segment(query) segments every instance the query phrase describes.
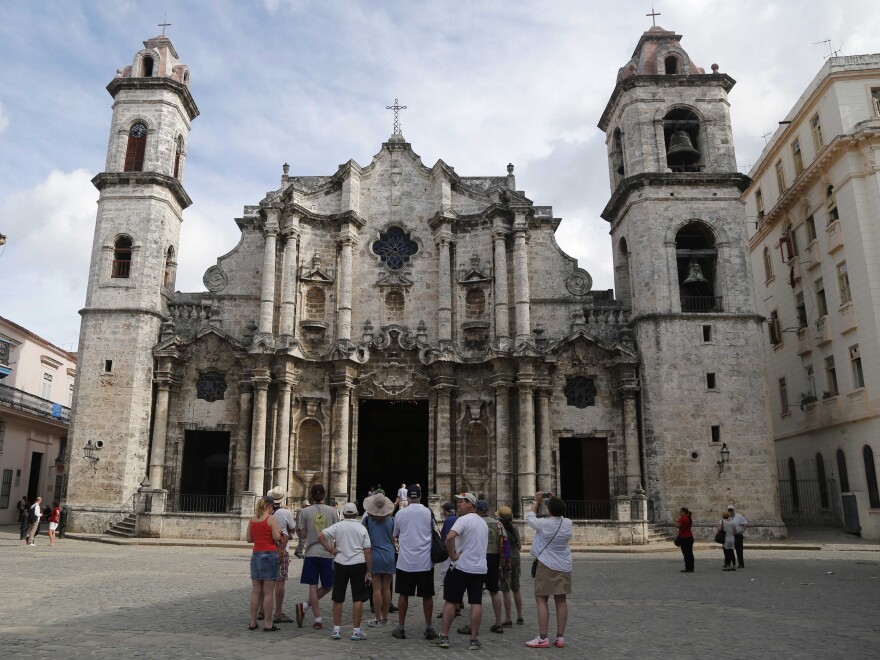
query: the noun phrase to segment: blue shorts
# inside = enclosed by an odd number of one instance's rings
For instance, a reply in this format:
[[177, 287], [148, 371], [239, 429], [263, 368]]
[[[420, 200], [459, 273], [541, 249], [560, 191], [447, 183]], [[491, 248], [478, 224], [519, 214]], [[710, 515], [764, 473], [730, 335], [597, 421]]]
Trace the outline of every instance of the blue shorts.
[[327, 589], [333, 587], [333, 559], [321, 557], [304, 557], [300, 582], [301, 584], [318, 585], [320, 580], [320, 587]]
[[251, 580], [274, 580], [278, 579], [279, 571], [279, 557], [277, 551], [261, 551], [252, 553], [250, 564]]

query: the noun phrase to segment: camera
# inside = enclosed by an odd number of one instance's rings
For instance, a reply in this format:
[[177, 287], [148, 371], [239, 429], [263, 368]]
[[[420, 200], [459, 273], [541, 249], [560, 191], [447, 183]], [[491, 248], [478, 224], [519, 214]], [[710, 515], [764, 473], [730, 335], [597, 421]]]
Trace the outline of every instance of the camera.
[[542, 493], [542, 495], [543, 500], [548, 500], [552, 497], [552, 493], [546, 492]]

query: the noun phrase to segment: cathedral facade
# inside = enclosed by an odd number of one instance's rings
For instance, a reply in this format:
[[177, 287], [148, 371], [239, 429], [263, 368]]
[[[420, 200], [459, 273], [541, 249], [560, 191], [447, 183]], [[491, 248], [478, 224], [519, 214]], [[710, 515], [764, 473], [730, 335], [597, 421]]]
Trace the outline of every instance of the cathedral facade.
[[337, 501], [360, 500], [379, 482], [391, 493], [401, 483], [419, 482], [434, 503], [468, 489], [497, 504], [517, 504], [541, 489], [568, 499], [572, 518], [603, 521], [620, 514], [614, 501], [647, 496], [655, 520], [668, 523], [683, 505], [709, 516], [734, 501], [764, 536], [783, 535], [763, 380], [761, 319], [754, 310], [741, 194], [749, 179], [736, 173], [726, 96], [734, 80], [693, 66], [675, 34], [654, 27], [643, 35], [630, 62], [622, 70], [599, 127], [607, 133], [612, 196], [602, 216], [610, 223], [617, 293], [593, 290], [590, 275], [554, 241], [559, 220], [517, 188], [512, 164], [496, 176], [462, 176], [441, 160], [427, 167], [397, 129], [366, 166], [350, 161], [324, 176], [298, 176], [285, 165], [279, 186], [236, 218], [242, 239], [204, 274], [205, 293], [174, 291], [180, 224], [190, 200], [183, 187], [189, 129], [199, 112], [189, 90], [189, 72], [166, 37], [151, 38], [107, 88], [115, 100], [106, 169], [92, 180], [101, 192], [80, 342], [67, 495], [73, 530], [101, 531], [130, 511], [197, 518], [204, 527], [232, 520], [221, 534], [235, 537], [255, 498], [276, 484], [298, 499], [319, 481]]

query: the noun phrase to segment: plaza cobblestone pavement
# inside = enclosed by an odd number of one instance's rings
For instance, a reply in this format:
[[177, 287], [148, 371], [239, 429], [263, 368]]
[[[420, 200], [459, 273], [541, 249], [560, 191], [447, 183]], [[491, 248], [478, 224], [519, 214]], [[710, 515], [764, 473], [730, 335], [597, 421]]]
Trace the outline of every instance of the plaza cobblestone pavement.
[[[283, 623], [279, 632], [268, 634], [247, 631], [249, 550], [243, 548], [201, 547], [117, 546], [64, 538], [52, 549], [43, 534], [35, 548], [24, 547], [11, 527], [0, 528], [0, 657], [287, 658], [305, 654], [312, 658], [417, 658], [557, 656], [587, 658], [788, 658], [877, 658], [880, 647], [880, 550], [854, 545], [860, 551], [775, 549], [746, 551], [746, 569], [732, 573], [721, 572], [721, 550], [697, 551], [696, 574], [681, 574], [681, 556], [673, 552], [638, 554], [593, 553], [576, 555], [565, 649], [530, 650], [523, 643], [536, 634], [535, 606], [528, 574], [523, 578], [524, 624], [499, 635], [489, 632], [491, 606], [485, 601], [481, 651], [467, 652], [467, 636], [452, 633], [450, 650], [429, 648], [421, 635], [420, 606], [409, 611], [406, 641], [391, 638], [392, 625], [378, 630], [366, 628], [369, 640], [351, 642], [350, 605], [344, 609], [342, 641], [331, 641], [330, 599], [322, 600], [325, 629], [314, 632], [308, 615], [305, 628]], [[285, 608], [291, 615], [304, 590], [296, 577], [290, 581]], [[292, 561], [291, 575], [299, 576], [300, 560]]]

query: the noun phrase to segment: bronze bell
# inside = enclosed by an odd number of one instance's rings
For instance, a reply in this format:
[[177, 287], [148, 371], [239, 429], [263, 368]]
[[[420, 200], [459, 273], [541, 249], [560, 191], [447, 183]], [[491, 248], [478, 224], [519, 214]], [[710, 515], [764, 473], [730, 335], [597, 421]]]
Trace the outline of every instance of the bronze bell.
[[688, 274], [686, 278], [683, 282], [683, 284], [702, 284], [708, 282], [703, 275], [699, 263], [695, 260], [691, 258], [688, 268]]
[[681, 130], [676, 132], [671, 136], [667, 153], [667, 162], [670, 167], [692, 165], [698, 162], [700, 158], [700, 153], [693, 146], [689, 134], [685, 131]]

